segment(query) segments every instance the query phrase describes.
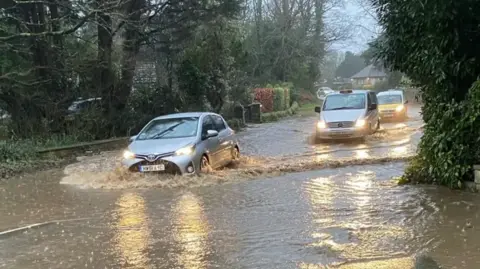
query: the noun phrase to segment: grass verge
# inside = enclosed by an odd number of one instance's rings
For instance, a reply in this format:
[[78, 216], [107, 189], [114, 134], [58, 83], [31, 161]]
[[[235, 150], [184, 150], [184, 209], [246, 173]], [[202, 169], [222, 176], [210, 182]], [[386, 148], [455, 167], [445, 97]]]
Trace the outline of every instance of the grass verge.
[[72, 161], [75, 157], [75, 155], [59, 157], [54, 154], [40, 154], [37, 150], [42, 149], [74, 145], [86, 141], [74, 136], [61, 136], [51, 136], [47, 138], [12, 140], [0, 140], [0, 179], [4, 179], [26, 172], [31, 172], [37, 170], [41, 170], [60, 166]]
[[318, 114], [314, 111], [314, 110], [316, 106], [320, 106], [319, 105], [318, 103], [306, 103], [301, 105], [300, 105], [299, 109], [298, 107], [297, 114], [300, 116], [305, 117], [314, 116]]

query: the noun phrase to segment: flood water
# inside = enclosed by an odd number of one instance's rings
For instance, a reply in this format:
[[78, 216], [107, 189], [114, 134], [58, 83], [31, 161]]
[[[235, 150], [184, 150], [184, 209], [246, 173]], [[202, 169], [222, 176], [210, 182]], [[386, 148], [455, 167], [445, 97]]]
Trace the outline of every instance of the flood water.
[[[344, 268], [362, 269], [381, 268], [414, 268], [418, 255], [423, 255], [444, 268], [480, 268], [480, 195], [433, 186], [398, 186], [392, 178], [403, 174], [404, 162], [392, 162], [380, 164], [352, 165], [359, 160], [397, 153], [399, 157], [407, 155], [414, 150], [421, 134], [415, 126], [418, 121], [412, 120], [399, 129], [412, 128], [405, 132], [393, 132], [394, 123], [385, 126], [391, 133], [358, 143], [317, 145], [308, 143], [307, 119], [283, 121], [263, 126], [254, 126], [239, 136], [244, 145], [253, 137], [259, 137], [257, 142], [248, 143], [243, 152], [262, 152], [267, 163], [255, 166], [264, 166], [283, 161], [295, 165], [295, 160], [311, 159], [315, 162], [324, 162], [333, 159], [357, 161], [335, 168], [289, 173], [257, 174], [251, 177], [231, 176], [244, 168], [221, 171], [213, 176], [187, 179], [193, 184], [181, 185], [176, 178], [163, 181], [156, 178], [145, 178], [118, 189], [79, 188], [79, 184], [66, 184], [82, 178], [84, 182], [95, 180], [95, 163], [115, 159], [116, 153], [105, 154], [90, 162], [84, 159], [65, 170], [53, 170], [25, 176], [0, 183], [0, 268], [246, 268]], [[295, 140], [290, 133], [278, 134], [267, 145], [258, 133], [276, 128], [280, 130], [289, 124], [303, 127]], [[1, 234], [2, 231], [33, 224], [40, 224], [34, 228]], [[123, 185], [126, 181], [110, 179], [109, 184]], [[286, 147], [285, 151], [278, 151], [282, 138]], [[288, 146], [296, 143], [302, 147]], [[439, 268], [422, 266], [417, 268]], [[396, 150], [399, 146], [407, 149]]]

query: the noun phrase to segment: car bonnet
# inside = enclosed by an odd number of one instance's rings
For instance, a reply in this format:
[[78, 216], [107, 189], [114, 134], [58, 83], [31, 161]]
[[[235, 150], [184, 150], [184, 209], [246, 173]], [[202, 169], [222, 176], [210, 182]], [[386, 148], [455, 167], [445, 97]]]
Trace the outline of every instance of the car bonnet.
[[185, 138], [170, 138], [162, 139], [140, 140], [134, 140], [129, 146], [129, 150], [136, 154], [162, 154], [174, 152], [179, 149], [194, 143], [197, 137], [187, 137]]
[[345, 109], [343, 110], [332, 110], [322, 111], [321, 115], [322, 119], [326, 122], [332, 122], [351, 121], [355, 121], [359, 118], [363, 116], [365, 112], [365, 109]]

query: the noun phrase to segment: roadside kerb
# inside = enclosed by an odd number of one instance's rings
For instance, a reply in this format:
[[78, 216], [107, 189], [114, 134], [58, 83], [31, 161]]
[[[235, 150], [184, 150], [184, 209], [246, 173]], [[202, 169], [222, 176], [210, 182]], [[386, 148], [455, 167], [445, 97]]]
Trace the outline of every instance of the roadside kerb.
[[80, 154], [84, 154], [89, 151], [94, 152], [109, 150], [117, 149], [121, 147], [125, 147], [128, 145], [128, 141], [129, 137], [123, 137], [119, 138], [115, 138], [82, 143], [65, 146], [40, 149], [36, 152], [41, 155], [53, 155], [59, 157], [65, 157]]

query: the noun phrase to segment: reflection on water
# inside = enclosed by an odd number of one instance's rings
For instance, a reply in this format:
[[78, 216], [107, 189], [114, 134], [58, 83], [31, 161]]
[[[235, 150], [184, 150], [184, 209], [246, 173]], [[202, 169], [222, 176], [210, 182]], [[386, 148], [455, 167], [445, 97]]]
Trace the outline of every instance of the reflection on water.
[[[320, 177], [311, 179], [302, 186], [312, 209], [312, 225], [310, 234], [312, 241], [308, 246], [316, 253], [320, 253], [319, 257], [323, 262], [318, 264], [312, 263], [301, 263], [299, 268], [328, 268], [323, 266], [330, 266], [352, 260], [374, 260], [408, 255], [403, 248], [404, 244], [403, 240], [409, 236], [408, 232], [396, 222], [388, 222], [380, 221], [378, 206], [383, 203], [385, 193], [378, 193], [377, 174], [371, 170], [359, 170], [354, 173], [345, 173], [327, 177]], [[378, 268], [391, 268], [380, 266], [384, 262], [380, 262]], [[368, 263], [372, 266], [377, 266], [377, 263]], [[358, 268], [376, 268], [378, 267], [359, 267]], [[356, 268], [358, 267], [344, 267], [348, 268]], [[390, 242], [395, 242], [392, 246]]]
[[[331, 208], [333, 206], [334, 190], [334, 183], [331, 177], [320, 177], [312, 179], [308, 183], [304, 185], [304, 191], [305, 191], [312, 208], [312, 216], [315, 223], [330, 224], [334, 222], [334, 220], [330, 218], [325, 218], [325, 215], [321, 213], [325, 209]], [[318, 232], [314, 232], [312, 235], [313, 238], [317, 238], [321, 237]]]
[[330, 154], [316, 154], [315, 157], [315, 162], [321, 162], [325, 160], [331, 159], [332, 158]]
[[399, 129], [408, 127], [407, 126], [407, 124], [405, 123], [396, 123], [393, 127], [393, 129], [397, 129], [397, 128]]
[[176, 228], [174, 235], [175, 239], [180, 247], [177, 258], [178, 263], [184, 268], [189, 269], [199, 269], [207, 267], [206, 256], [208, 253], [207, 243], [208, 231], [208, 225], [199, 198], [192, 194], [186, 194], [181, 196], [174, 209], [175, 216], [174, 225]]
[[390, 153], [391, 156], [394, 157], [406, 156], [408, 151], [409, 146], [405, 145], [406, 146], [401, 146], [392, 148], [391, 152]]
[[120, 255], [122, 264], [128, 265], [128, 268], [151, 268], [147, 254], [147, 250], [149, 242], [150, 232], [147, 221], [146, 208], [144, 199], [138, 193], [125, 193], [117, 200], [116, 204], [118, 207], [114, 214], [116, 220], [115, 224], [115, 237], [116, 249]]
[[355, 152], [356, 154], [356, 158], [359, 159], [365, 159], [370, 158], [369, 150], [367, 149], [363, 149], [365, 150], [356, 150]]
[[373, 186], [373, 182], [372, 182], [375, 177], [374, 173], [370, 171], [361, 171], [358, 173], [350, 176], [346, 182], [347, 185], [357, 193], [353, 198], [358, 210], [364, 218], [368, 219], [368, 214], [369, 208], [373, 207], [372, 201], [372, 197], [369, 192], [371, 191]]
[[321, 265], [313, 264], [302, 263], [297, 266], [301, 269], [335, 269], [333, 268], [342, 269], [407, 269], [414, 268], [414, 260], [408, 256], [404, 258], [398, 258], [383, 260], [375, 260], [358, 263], [349, 263], [336, 266], [329, 266], [329, 267]]

